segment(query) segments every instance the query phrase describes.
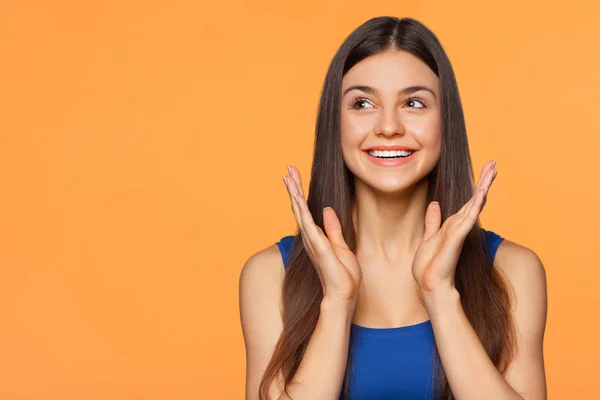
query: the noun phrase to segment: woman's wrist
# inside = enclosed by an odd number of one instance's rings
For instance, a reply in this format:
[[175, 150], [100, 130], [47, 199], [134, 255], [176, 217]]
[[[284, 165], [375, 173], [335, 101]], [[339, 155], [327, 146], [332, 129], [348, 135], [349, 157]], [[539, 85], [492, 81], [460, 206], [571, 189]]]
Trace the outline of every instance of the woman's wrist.
[[322, 314], [343, 315], [347, 317], [351, 320], [354, 312], [356, 301], [355, 299], [335, 299], [324, 297], [321, 302], [320, 307], [320, 311]]
[[424, 292], [423, 295], [424, 303], [427, 310], [430, 315], [437, 313], [442, 312], [449, 307], [460, 305], [460, 293], [454, 288], [449, 288], [428, 292]]

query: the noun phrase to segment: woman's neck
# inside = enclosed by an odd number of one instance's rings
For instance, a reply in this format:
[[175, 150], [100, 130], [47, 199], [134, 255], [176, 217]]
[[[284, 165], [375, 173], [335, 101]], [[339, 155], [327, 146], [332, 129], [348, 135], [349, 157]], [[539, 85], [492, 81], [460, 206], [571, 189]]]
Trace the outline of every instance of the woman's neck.
[[359, 180], [355, 180], [355, 201], [353, 205], [353, 220], [356, 234], [357, 246], [357, 252], [364, 256], [379, 259], [393, 265], [402, 260], [411, 259], [420, 243], [424, 232], [424, 220], [427, 204], [428, 181], [427, 177], [414, 186], [404, 191], [391, 194], [375, 191]]

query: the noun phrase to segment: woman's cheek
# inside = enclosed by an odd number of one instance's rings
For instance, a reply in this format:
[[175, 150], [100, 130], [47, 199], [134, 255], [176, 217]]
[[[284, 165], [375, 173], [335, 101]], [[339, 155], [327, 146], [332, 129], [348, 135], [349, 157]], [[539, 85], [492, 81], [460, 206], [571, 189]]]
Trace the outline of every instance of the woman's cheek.
[[355, 115], [350, 115], [342, 118], [342, 124], [341, 128], [342, 132], [342, 139], [347, 146], [356, 146], [359, 150], [361, 144], [367, 137], [373, 128], [373, 120], [369, 116]]
[[415, 140], [424, 148], [435, 150], [441, 149], [441, 125], [435, 116], [429, 121], [417, 121], [419, 122], [406, 127], [407, 131], [411, 132]]

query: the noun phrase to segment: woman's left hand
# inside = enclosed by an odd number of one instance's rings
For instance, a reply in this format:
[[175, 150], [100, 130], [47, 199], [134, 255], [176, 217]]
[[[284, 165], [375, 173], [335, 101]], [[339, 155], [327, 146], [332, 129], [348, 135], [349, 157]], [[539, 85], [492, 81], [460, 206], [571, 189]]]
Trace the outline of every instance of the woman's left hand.
[[428, 207], [425, 218], [425, 230], [423, 238], [417, 250], [412, 263], [412, 273], [421, 290], [425, 293], [432, 293], [440, 289], [454, 289], [456, 267], [466, 237], [476, 222], [485, 204], [488, 190], [496, 176], [495, 161], [488, 161], [484, 166], [475, 194], [457, 213], [447, 218], [441, 227], [441, 210], [438, 202], [431, 202]]

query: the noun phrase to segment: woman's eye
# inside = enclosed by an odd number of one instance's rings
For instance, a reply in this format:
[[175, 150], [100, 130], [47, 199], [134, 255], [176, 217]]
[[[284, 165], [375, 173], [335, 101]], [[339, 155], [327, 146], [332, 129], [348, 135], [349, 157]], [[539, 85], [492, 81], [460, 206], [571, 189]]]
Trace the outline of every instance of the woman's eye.
[[358, 109], [360, 110], [368, 108], [367, 106], [363, 107], [360, 105], [365, 105], [370, 106], [370, 103], [365, 99], [356, 99], [353, 103], [351, 107], [353, 109]]
[[[352, 104], [350, 108], [353, 109], [362, 110], [374, 107], [367, 99], [363, 98], [357, 98]], [[413, 109], [419, 109], [427, 107], [426, 103], [422, 100], [417, 98], [410, 98], [405, 104], [408, 108]]]
[[[424, 102], [418, 99], [409, 99], [406, 104], [410, 108], [417, 109], [421, 108], [425, 108], [426, 106]], [[416, 106], [414, 105], [418, 103], [421, 106]]]

